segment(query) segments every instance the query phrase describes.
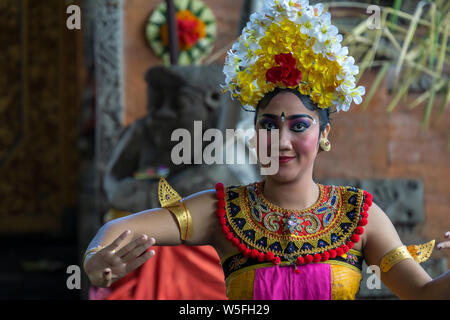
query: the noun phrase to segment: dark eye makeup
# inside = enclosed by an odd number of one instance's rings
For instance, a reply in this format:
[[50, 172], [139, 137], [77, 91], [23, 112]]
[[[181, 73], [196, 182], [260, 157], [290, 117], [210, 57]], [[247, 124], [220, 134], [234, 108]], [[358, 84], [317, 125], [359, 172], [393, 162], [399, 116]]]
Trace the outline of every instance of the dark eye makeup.
[[[301, 115], [296, 115], [294, 116], [288, 117], [289, 121], [288, 123], [289, 129], [295, 132], [303, 132], [311, 126], [313, 122], [308, 120], [311, 117], [305, 117]], [[269, 130], [274, 129], [279, 129], [279, 119], [275, 115], [265, 114], [261, 116], [258, 122], [259, 126], [263, 129]]]
[[259, 123], [260, 127], [267, 130], [276, 129], [278, 129], [278, 125], [277, 125], [276, 121], [269, 118], [264, 118], [260, 119], [258, 123]]
[[309, 128], [311, 125], [311, 123], [309, 121], [305, 120], [291, 120], [289, 123], [289, 129], [298, 132], [302, 132]]

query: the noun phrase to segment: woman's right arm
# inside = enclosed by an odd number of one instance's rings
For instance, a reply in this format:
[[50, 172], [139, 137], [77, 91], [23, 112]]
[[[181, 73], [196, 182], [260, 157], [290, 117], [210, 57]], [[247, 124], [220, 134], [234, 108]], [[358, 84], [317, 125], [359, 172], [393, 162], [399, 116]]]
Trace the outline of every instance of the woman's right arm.
[[103, 249], [87, 256], [84, 262], [84, 269], [92, 284], [99, 287], [108, 287], [113, 283], [141, 265], [155, 254], [152, 250], [146, 251], [156, 243], [162, 246], [178, 245], [183, 243], [187, 245], [214, 245], [214, 237], [220, 229], [220, 225], [216, 216], [216, 198], [214, 189], [194, 194], [182, 200], [191, 213], [193, 233], [191, 238], [183, 242], [180, 237], [180, 230], [176, 219], [169, 210], [162, 208], [148, 210], [110, 221], [102, 226], [87, 248], [86, 252], [93, 248], [101, 246]]

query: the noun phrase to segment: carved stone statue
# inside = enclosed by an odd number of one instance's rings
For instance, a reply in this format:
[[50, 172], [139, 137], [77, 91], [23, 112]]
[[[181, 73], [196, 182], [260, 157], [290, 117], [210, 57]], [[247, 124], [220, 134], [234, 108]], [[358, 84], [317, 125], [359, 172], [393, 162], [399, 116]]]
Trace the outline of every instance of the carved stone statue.
[[[187, 129], [194, 139], [194, 121], [201, 121], [203, 132], [209, 128], [225, 127], [225, 110], [238, 110], [229, 97], [220, 93], [220, 84], [225, 83], [220, 66], [211, 66], [166, 67], [160, 66], [152, 68], [145, 74], [148, 85], [148, 114], [127, 127], [113, 152], [104, 176], [103, 186], [111, 208], [122, 211], [137, 212], [150, 208], [159, 207], [157, 196], [158, 176], [158, 168], [164, 172], [167, 180], [182, 197], [203, 190], [212, 188], [219, 181], [227, 185], [245, 183], [237, 171], [226, 165], [187, 164], [175, 165], [171, 159], [172, 148], [180, 142], [171, 140], [172, 131], [179, 128]], [[255, 167], [240, 166], [240, 170], [251, 172]], [[191, 157], [194, 158], [198, 149], [191, 148]], [[155, 177], [146, 177], [146, 173]], [[228, 127], [234, 127], [234, 122]], [[240, 112], [231, 112], [236, 115]]]

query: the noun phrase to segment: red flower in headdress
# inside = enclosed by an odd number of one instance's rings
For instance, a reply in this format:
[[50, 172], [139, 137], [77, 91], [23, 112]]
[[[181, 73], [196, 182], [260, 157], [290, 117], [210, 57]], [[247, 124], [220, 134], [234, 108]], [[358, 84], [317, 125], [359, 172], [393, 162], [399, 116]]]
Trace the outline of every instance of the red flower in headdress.
[[287, 53], [283, 54], [279, 54], [275, 56], [275, 62], [280, 66], [273, 67], [266, 71], [266, 80], [274, 83], [279, 82], [283, 82], [287, 86], [296, 86], [301, 82], [302, 75], [301, 71], [296, 68], [296, 61], [292, 54], [293, 53]]

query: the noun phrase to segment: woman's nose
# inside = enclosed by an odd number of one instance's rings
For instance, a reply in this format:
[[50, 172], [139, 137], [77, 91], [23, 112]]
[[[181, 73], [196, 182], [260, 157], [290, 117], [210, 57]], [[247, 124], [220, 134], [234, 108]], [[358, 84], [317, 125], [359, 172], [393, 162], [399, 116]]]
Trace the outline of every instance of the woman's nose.
[[293, 147], [292, 146], [290, 138], [290, 133], [288, 129], [284, 126], [282, 126], [279, 130], [279, 149], [282, 150], [289, 150]]

